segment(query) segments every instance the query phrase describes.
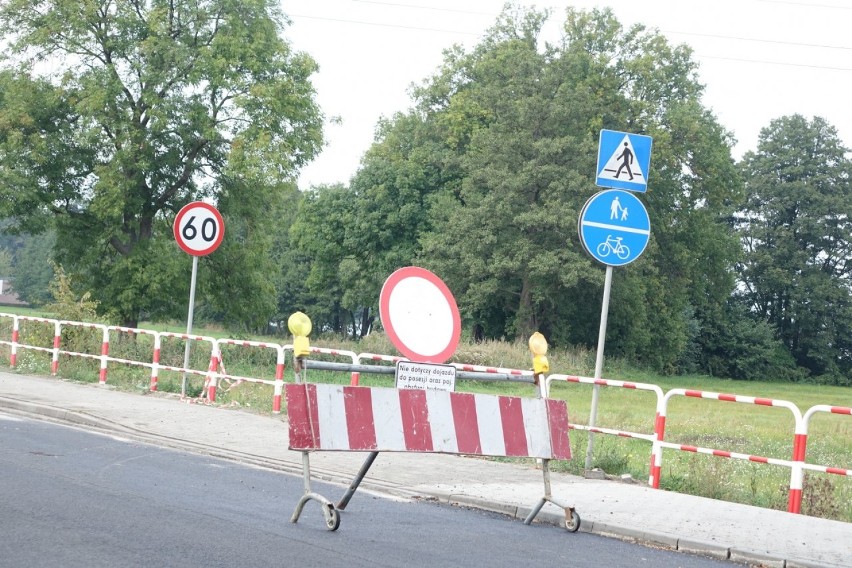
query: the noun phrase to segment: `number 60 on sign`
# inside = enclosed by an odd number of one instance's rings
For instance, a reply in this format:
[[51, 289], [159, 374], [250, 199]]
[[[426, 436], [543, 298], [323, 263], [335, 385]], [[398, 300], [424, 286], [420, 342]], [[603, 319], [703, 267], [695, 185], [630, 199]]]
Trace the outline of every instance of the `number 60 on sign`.
[[224, 234], [224, 222], [222, 216], [215, 207], [204, 202], [197, 201], [188, 204], [179, 211], [176, 217], [173, 228], [175, 239], [182, 250], [193, 256], [205, 256], [216, 250], [222, 241]]

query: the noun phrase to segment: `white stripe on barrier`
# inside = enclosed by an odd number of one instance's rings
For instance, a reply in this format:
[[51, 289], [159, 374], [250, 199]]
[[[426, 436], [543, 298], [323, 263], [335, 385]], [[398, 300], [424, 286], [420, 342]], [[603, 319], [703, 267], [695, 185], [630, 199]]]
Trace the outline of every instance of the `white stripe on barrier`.
[[391, 389], [373, 389], [372, 396], [373, 417], [375, 425], [376, 442], [378, 447], [404, 447], [405, 443], [403, 431], [396, 426], [402, 423], [402, 411], [399, 401], [398, 394]]
[[427, 406], [429, 410], [429, 422], [433, 444], [433, 450], [436, 452], [453, 453], [458, 453], [454, 421], [447, 391], [427, 390], [426, 394]]
[[498, 428], [491, 424], [488, 417], [500, 417], [499, 400], [494, 396], [482, 394], [476, 394], [474, 398], [477, 411], [478, 429], [483, 455], [504, 455], [506, 450], [502, 427]]

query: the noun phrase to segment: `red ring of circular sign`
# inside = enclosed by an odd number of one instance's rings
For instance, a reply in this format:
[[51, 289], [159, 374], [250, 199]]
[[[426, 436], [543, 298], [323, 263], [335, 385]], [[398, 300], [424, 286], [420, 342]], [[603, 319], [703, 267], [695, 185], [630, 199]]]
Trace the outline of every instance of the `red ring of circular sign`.
[[[208, 203], [200, 201], [196, 201], [185, 205], [177, 214], [173, 227], [173, 233], [177, 243], [183, 251], [193, 256], [205, 256], [211, 253], [217, 249], [223, 240], [225, 230], [223, 217], [217, 209]], [[218, 225], [216, 238], [209, 247], [199, 250], [191, 248], [184, 240], [180, 232], [180, 224], [184, 216], [195, 208], [202, 208], [212, 213]]]
[[[459, 311], [453, 295], [443, 281], [433, 273], [423, 268], [411, 266], [397, 270], [388, 277], [381, 290], [379, 311], [382, 324], [389, 338], [393, 344], [404, 356], [413, 361], [442, 364], [451, 357], [457, 348], [461, 333], [461, 324]], [[445, 348], [437, 354], [429, 355], [418, 353], [404, 343], [394, 328], [389, 310], [391, 297], [395, 287], [404, 280], [413, 277], [418, 277], [426, 280], [438, 289], [446, 301], [451, 313], [453, 326], [451, 338]]]

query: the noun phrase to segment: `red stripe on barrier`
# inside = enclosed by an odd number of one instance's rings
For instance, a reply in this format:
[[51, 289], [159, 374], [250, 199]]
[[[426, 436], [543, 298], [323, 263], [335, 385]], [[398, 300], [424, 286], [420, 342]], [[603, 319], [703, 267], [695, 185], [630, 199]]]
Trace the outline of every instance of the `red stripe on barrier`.
[[800, 513], [800, 506], [802, 499], [802, 489], [790, 489], [788, 501], [789, 503], [788, 508], [788, 512], [798, 514]]
[[[844, 407], [831, 407], [831, 413], [840, 414], [845, 414], [852, 415], [852, 408]], [[15, 341], [15, 339], [12, 340]]]
[[433, 446], [428, 416], [428, 409], [425, 390], [403, 389], [399, 391], [404, 439], [407, 451], [420, 451], [429, 452], [433, 451]]
[[343, 388], [345, 413], [349, 442], [349, 449], [354, 450], [375, 450], [377, 446], [375, 427], [373, 412], [371, 390], [367, 388], [349, 386]]
[[572, 459], [569, 435], [568, 415], [567, 402], [560, 400], [546, 399], [551, 439], [551, 446], [554, 459], [568, 460]]
[[451, 408], [454, 422], [458, 451], [465, 454], [482, 455], [482, 450], [474, 395], [469, 393], [461, 393], [451, 392], [450, 396]]
[[680, 448], [681, 450], [686, 451], [698, 453], [698, 448], [693, 446], [687, 446], [681, 445]]
[[688, 390], [686, 391], [685, 391], [684, 395], [688, 397], [694, 397], [701, 398], [702, 396], [702, 391]]
[[308, 409], [310, 413], [310, 424], [309, 424], [312, 436], [315, 441], [316, 447], [321, 447], [321, 438], [319, 426], [320, 423], [319, 418], [318, 401], [315, 384], [307, 384], [308, 394]]
[[807, 438], [807, 434], [795, 434], [794, 439], [794, 446], [793, 461], [804, 461], [806, 456]]
[[308, 399], [307, 386], [302, 384], [290, 384], [286, 386], [287, 398], [287, 417], [290, 428], [290, 449], [299, 450], [314, 449], [319, 447], [319, 435], [315, 441], [311, 428], [311, 422], [308, 407]]
[[738, 400], [737, 399], [736, 395], [728, 394], [721, 394], [718, 396], [718, 400], [723, 401], [735, 402]]
[[731, 452], [719, 450], [713, 450], [713, 455], [722, 457], [731, 458]]
[[749, 456], [749, 461], [751, 461], [759, 463], [768, 463], [768, 458], [764, 457], [756, 456]]
[[499, 405], [503, 430], [504, 442], [507, 456], [528, 456], [528, 451], [521, 400], [517, 397], [499, 397]]
[[663, 442], [665, 432], [666, 416], [662, 415], [658, 412], [655, 419], [655, 434], [657, 434], [658, 440]]
[[754, 403], [754, 404], [758, 405], [771, 406], [775, 405], [773, 399], [757, 398], [755, 398]]
[[825, 469], [827, 473], [829, 473], [841, 475], [848, 476], [848, 474], [847, 470], [840, 468], [829, 467]]

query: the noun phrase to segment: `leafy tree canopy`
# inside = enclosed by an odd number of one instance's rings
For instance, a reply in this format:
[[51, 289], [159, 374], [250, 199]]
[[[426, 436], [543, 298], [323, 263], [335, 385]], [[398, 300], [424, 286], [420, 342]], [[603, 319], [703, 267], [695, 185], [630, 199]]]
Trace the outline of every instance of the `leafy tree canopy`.
[[741, 297], [759, 317], [772, 326], [799, 366], [818, 376], [848, 383], [852, 374], [852, 246], [852, 163], [835, 129], [819, 116], [809, 120], [799, 114], [778, 118], [761, 131], [757, 150], [746, 154], [741, 164], [748, 200], [737, 218], [746, 254], [739, 268]]
[[688, 47], [670, 45], [662, 35], [639, 26], [624, 30], [609, 10], [587, 12], [567, 9], [561, 41], [551, 46], [538, 39], [549, 12], [509, 7], [475, 49], [448, 49], [440, 71], [413, 90], [414, 108], [385, 121], [345, 196], [336, 195], [350, 221], [332, 232], [340, 257], [328, 261], [340, 268], [344, 257], [359, 258], [359, 270], [347, 272], [346, 291], [360, 302], [377, 302], [381, 282], [395, 268], [416, 263], [435, 270], [448, 284], [460, 304], [466, 327], [479, 337], [525, 338], [538, 328], [554, 343], [595, 345], [604, 271], [580, 248], [576, 222], [584, 202], [595, 193], [594, 172], [599, 132], [603, 128], [653, 135], [655, 142], [649, 190], [644, 199], [651, 214], [652, 240], [647, 253], [633, 264], [616, 272], [607, 351], [635, 357], [661, 369], [674, 370], [691, 342], [701, 342], [705, 315], [718, 311], [733, 287], [731, 270], [740, 249], [730, 226], [730, 213], [741, 188], [730, 152], [732, 140], [701, 102], [702, 89]]
[[[38, 232], [55, 218], [59, 260], [79, 274], [102, 308], [129, 324], [161, 303], [179, 264], [177, 250], [169, 245], [171, 216], [190, 200], [211, 199], [219, 204], [228, 225], [232, 220], [244, 233], [249, 250], [259, 259], [266, 245], [256, 244], [257, 222], [272, 196], [293, 183], [297, 170], [316, 154], [321, 144], [321, 118], [309, 78], [317, 67], [309, 56], [294, 51], [281, 36], [286, 20], [271, 0], [41, 0], [11, 0], [0, 6], [0, 30], [12, 53], [0, 75], [0, 213], [16, 219], [20, 228]], [[219, 298], [249, 297], [265, 285], [262, 278], [240, 274], [222, 275], [227, 294], [217, 290]], [[274, 307], [274, 301], [250, 309], [254, 316]]]

